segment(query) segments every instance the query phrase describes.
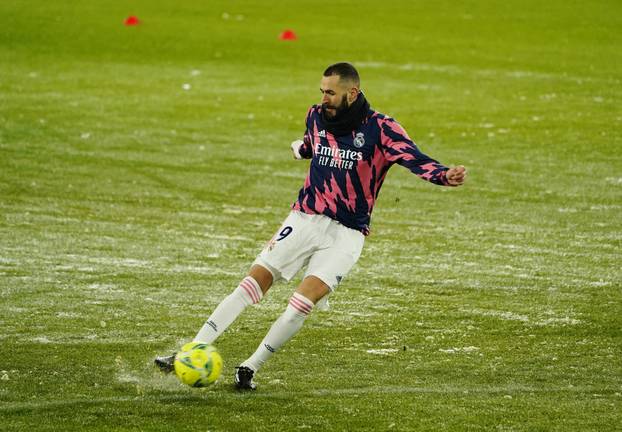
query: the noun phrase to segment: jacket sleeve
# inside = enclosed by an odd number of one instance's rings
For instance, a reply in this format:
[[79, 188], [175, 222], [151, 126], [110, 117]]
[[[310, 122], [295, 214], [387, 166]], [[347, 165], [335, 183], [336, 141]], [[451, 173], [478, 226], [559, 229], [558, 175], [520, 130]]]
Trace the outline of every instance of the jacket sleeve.
[[380, 121], [381, 147], [386, 159], [391, 163], [397, 163], [407, 168], [412, 172], [421, 178], [435, 184], [449, 186], [447, 181], [446, 174], [449, 168], [445, 166], [421, 152], [417, 146], [410, 138], [401, 125], [391, 118], [386, 118]]

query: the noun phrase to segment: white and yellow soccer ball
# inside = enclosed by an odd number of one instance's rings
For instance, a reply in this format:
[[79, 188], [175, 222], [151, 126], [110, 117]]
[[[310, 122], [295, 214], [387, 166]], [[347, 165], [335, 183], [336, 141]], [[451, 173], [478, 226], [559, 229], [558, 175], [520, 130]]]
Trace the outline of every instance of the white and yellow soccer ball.
[[205, 387], [215, 382], [221, 374], [223, 363], [222, 358], [214, 346], [200, 342], [191, 342], [184, 345], [180, 351], [175, 355], [174, 366], [175, 372], [179, 380], [185, 384], [194, 387]]

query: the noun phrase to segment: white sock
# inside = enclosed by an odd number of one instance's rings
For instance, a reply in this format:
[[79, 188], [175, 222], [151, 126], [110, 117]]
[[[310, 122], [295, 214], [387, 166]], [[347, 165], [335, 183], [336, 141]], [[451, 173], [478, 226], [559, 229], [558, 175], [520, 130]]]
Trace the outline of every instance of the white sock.
[[299, 293], [294, 293], [285, 311], [275, 322], [253, 355], [240, 365], [245, 366], [258, 371], [265, 362], [284, 344], [289, 340], [302, 328], [304, 321], [314, 306], [313, 302]]
[[263, 296], [261, 288], [255, 279], [250, 276], [248, 276], [241, 281], [239, 286], [217, 306], [206, 322], [194, 338], [194, 342], [202, 342], [210, 344], [220, 336], [228, 327], [241, 313], [246, 307], [259, 302]]

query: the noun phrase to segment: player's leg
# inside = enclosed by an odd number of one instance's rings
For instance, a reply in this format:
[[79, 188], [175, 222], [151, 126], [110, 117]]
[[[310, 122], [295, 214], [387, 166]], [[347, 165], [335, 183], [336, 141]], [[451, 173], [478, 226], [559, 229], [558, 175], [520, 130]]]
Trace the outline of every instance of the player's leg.
[[278, 349], [295, 335], [302, 327], [306, 318], [314, 307], [315, 303], [328, 294], [330, 290], [329, 286], [316, 276], [308, 276], [303, 280], [290, 300], [285, 312], [276, 320], [253, 355], [237, 368], [235, 379], [235, 383], [238, 388], [254, 390], [256, 387], [252, 380], [254, 374]]
[[[309, 238], [313, 233], [314, 226], [309, 225], [309, 217], [298, 212], [291, 212], [277, 232], [254, 262], [249, 273], [232, 293], [221, 302], [207, 320], [193, 340], [212, 344], [237, 317], [250, 305], [258, 303], [274, 282], [280, 279], [290, 280], [299, 270], [310, 254], [314, 242]], [[169, 372], [173, 370], [174, 355], [158, 357], [154, 361], [163, 372]]]
[[255, 385], [252, 381], [255, 373], [277, 350], [297, 333], [303, 325], [306, 318], [316, 304], [337, 287], [340, 282], [352, 268], [360, 256], [364, 241], [364, 237], [360, 232], [347, 228], [332, 220], [325, 231], [321, 247], [310, 258], [305, 276], [301, 284], [292, 297], [285, 311], [273, 325], [253, 355], [242, 364], [236, 373], [235, 379], [237, 387], [241, 389], [254, 389]]
[[260, 265], [256, 264], [251, 267], [248, 275], [240, 283], [236, 289], [219, 304], [207, 320], [195, 337], [193, 341], [198, 342], [213, 343], [247, 307], [258, 303], [271, 286], [273, 282], [273, 277], [271, 271]]
[[[266, 268], [257, 264], [253, 264], [248, 274], [240, 283], [235, 290], [224, 299], [220, 303], [212, 313], [194, 338], [195, 342], [213, 343], [248, 306], [258, 303], [271, 286], [274, 278], [272, 273]], [[157, 366], [165, 373], [173, 372], [175, 353], [169, 355], [156, 357], [154, 361]]]

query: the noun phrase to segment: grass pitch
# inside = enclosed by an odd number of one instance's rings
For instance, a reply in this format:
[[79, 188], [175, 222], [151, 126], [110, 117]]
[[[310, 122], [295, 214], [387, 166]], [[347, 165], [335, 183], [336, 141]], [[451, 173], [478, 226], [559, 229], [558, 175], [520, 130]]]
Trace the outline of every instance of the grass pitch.
[[[622, 6], [615, 1], [403, 2], [208, 2], [53, 2], [8, 0], [0, 5], [0, 430], [327, 430], [391, 430], [614, 431], [622, 425], [622, 295], [621, 291], [622, 127]], [[232, 390], [233, 367], [247, 357], [285, 306], [294, 285], [277, 284], [260, 306], [250, 309], [216, 342], [225, 362], [224, 379], [204, 392], [186, 388], [152, 370], [152, 356], [175, 349], [193, 336], [216, 304], [236, 286], [251, 262], [288, 213], [306, 174], [307, 163], [292, 161], [288, 143], [302, 135], [307, 106], [319, 100], [318, 83], [324, 67], [338, 60], [350, 60], [361, 70], [362, 86], [373, 107], [397, 118], [425, 152], [447, 164], [465, 164], [471, 173], [467, 186], [453, 191], [429, 185], [397, 166], [389, 173], [373, 216], [372, 231], [358, 265], [334, 294], [330, 313], [313, 312], [302, 331], [259, 372], [257, 394], [239, 394]], [[298, 33], [297, 41], [281, 42], [276, 36], [288, 27]], [[143, 23], [125, 28], [123, 20], [134, 13]]]

